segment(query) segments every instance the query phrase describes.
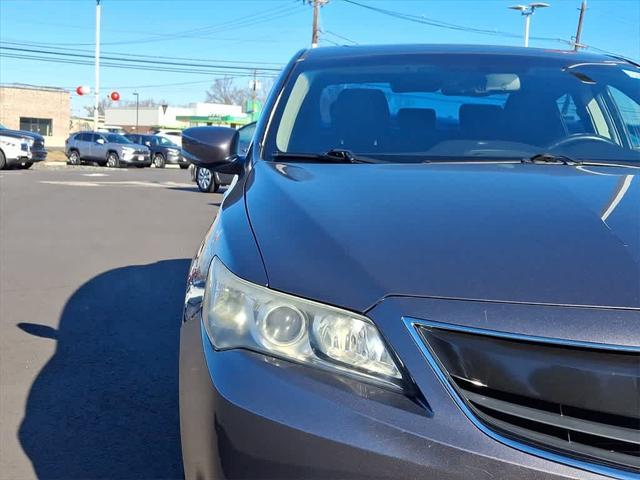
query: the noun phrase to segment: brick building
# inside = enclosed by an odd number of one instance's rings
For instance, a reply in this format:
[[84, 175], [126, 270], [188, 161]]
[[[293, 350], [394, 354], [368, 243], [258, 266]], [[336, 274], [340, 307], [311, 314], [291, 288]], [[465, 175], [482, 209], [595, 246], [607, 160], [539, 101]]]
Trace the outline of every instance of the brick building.
[[62, 146], [69, 133], [70, 126], [71, 102], [70, 93], [64, 89], [23, 85], [0, 85], [0, 123], [8, 128], [31, 131], [39, 133], [45, 137], [46, 146]]

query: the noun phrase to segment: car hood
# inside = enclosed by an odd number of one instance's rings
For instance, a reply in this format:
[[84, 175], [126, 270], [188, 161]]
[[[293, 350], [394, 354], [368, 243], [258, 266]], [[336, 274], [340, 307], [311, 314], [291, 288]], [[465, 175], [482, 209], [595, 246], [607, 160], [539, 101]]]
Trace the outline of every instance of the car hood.
[[137, 150], [145, 150], [149, 151], [151, 149], [145, 145], [140, 144], [136, 143], [133, 143], [129, 144], [123, 144], [120, 146], [128, 148], [133, 148]]
[[44, 142], [44, 137], [37, 133], [26, 131], [16, 130], [4, 129], [0, 129], [0, 135], [2, 135], [17, 138], [31, 138], [34, 140], [38, 140]]
[[247, 211], [264, 261], [270, 288], [363, 312], [385, 296], [394, 295], [550, 304], [640, 308], [640, 180], [637, 169], [511, 164], [283, 164], [261, 161], [256, 163], [246, 186]]

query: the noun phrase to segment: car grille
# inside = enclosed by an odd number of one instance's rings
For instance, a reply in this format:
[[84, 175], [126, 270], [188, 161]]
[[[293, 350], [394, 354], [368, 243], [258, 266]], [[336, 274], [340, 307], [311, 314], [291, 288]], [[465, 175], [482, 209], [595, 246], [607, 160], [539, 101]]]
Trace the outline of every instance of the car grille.
[[149, 153], [147, 151], [141, 150], [137, 150], [133, 153], [136, 155], [148, 155]]
[[416, 323], [410, 326], [418, 331], [418, 338], [427, 348], [430, 360], [456, 398], [475, 422], [504, 437], [567, 458], [623, 470], [640, 471], [640, 349], [601, 346], [592, 344], [572, 344], [526, 337], [512, 337], [500, 333], [431, 323]]

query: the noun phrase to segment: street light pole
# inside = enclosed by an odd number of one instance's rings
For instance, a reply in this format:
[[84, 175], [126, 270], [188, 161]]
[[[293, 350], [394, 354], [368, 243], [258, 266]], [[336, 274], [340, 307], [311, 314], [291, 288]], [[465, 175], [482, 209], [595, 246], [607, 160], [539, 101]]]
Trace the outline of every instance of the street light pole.
[[523, 13], [525, 16], [524, 37], [524, 47], [528, 47], [529, 45], [529, 38], [530, 26], [531, 16], [533, 12], [532, 11], [526, 15]]
[[135, 92], [132, 94], [136, 96], [136, 125], [135, 127], [136, 133], [139, 133], [139, 93], [137, 92]]
[[530, 29], [531, 17], [534, 13], [536, 9], [541, 8], [549, 7], [551, 5], [547, 3], [538, 2], [536, 3], [532, 3], [528, 5], [516, 5], [508, 7], [510, 9], [516, 10], [521, 12], [521, 15], [525, 17], [524, 34], [524, 47], [529, 47], [529, 37]]
[[94, 131], [97, 131], [98, 126], [100, 91], [100, 39], [101, 17], [101, 7], [100, 0], [96, 0], [96, 17], [95, 40], [94, 77], [95, 75], [94, 96]]

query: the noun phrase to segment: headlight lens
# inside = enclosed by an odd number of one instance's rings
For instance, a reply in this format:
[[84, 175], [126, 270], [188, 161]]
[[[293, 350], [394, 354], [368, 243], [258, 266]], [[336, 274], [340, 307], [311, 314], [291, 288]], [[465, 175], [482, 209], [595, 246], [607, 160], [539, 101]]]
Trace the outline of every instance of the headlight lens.
[[374, 324], [367, 318], [353, 313], [271, 290], [240, 279], [228, 270], [219, 259], [214, 258], [208, 276], [203, 305], [203, 321], [205, 329], [214, 347], [220, 350], [238, 348], [245, 348], [324, 368], [358, 375], [369, 380], [396, 386], [401, 384], [402, 376], [392, 356]]
[[123, 154], [132, 154], [136, 151], [135, 150], [134, 148], [127, 147], [123, 147], [122, 150]]

